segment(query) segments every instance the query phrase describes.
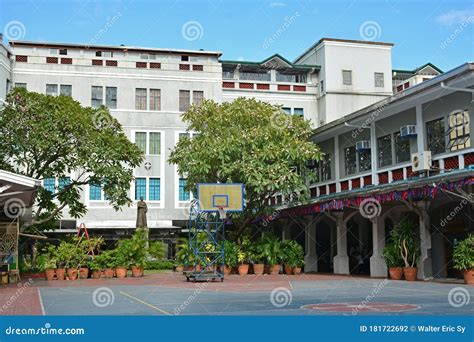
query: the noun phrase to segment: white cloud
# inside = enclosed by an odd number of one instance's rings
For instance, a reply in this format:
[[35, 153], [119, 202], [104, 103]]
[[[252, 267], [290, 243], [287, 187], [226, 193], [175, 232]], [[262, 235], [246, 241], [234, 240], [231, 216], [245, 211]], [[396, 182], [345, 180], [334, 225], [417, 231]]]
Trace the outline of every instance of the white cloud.
[[273, 8], [281, 7], [285, 7], [286, 5], [286, 3], [280, 2], [272, 2], [268, 5]]
[[472, 21], [472, 17], [474, 17], [474, 9], [466, 9], [464, 10], [452, 10], [441, 15], [436, 18], [437, 22], [441, 23], [440, 24], [448, 26], [456, 24], [458, 25], [463, 23], [464, 22], [468, 21]]

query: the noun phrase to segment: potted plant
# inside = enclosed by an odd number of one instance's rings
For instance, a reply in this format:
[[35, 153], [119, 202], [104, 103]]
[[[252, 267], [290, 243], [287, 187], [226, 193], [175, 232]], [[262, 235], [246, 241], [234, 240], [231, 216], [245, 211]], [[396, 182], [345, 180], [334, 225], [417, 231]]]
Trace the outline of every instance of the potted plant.
[[398, 280], [402, 279], [403, 274], [403, 270], [402, 266], [403, 264], [403, 260], [401, 256], [401, 252], [400, 247], [396, 242], [390, 241], [385, 247], [383, 251], [382, 256], [384, 258], [388, 268], [390, 278], [394, 280]]
[[467, 238], [461, 241], [455, 246], [453, 254], [453, 258], [454, 268], [463, 272], [464, 279], [466, 284], [474, 284], [474, 236], [470, 233]]
[[255, 275], [262, 275], [264, 272], [264, 266], [265, 258], [261, 242], [258, 242], [250, 246], [250, 251], [249, 251], [251, 262], [252, 260], [253, 267], [253, 271]]
[[224, 264], [225, 262], [224, 271], [224, 275], [229, 275], [231, 272], [233, 267], [235, 267], [238, 263], [238, 252], [239, 250], [237, 245], [233, 242], [226, 240], [224, 242]]
[[188, 239], [186, 238], [179, 238], [176, 247], [177, 250], [175, 255], [175, 259], [177, 263], [176, 271], [178, 272], [182, 272], [183, 271], [185, 266], [189, 266], [191, 261], [190, 258], [188, 247]]
[[270, 274], [275, 275], [279, 274], [280, 268], [280, 263], [282, 256], [282, 245], [280, 240], [275, 236], [271, 234], [268, 234], [263, 237], [262, 241], [262, 245], [263, 253], [266, 259], [267, 264], [270, 266]]
[[49, 281], [51, 281], [55, 279], [56, 273], [56, 260], [53, 258], [50, 257], [45, 260], [44, 266], [46, 278]]
[[289, 240], [286, 244], [285, 252], [287, 260], [285, 265], [288, 265], [291, 269], [290, 273], [285, 266], [285, 273], [297, 275], [301, 274], [301, 268], [304, 263], [304, 251], [302, 246], [293, 240]]
[[237, 253], [238, 269], [239, 275], [241, 276], [248, 275], [249, 265], [247, 262], [247, 255], [241, 247]]
[[98, 265], [103, 272], [105, 278], [113, 278], [115, 273], [114, 270], [115, 265], [114, 264], [114, 259], [113, 254], [115, 253], [114, 250], [108, 250], [104, 251], [95, 257], [95, 261], [99, 264]]
[[69, 246], [66, 242], [62, 241], [59, 246], [54, 246], [52, 245], [47, 248], [51, 252], [47, 253], [50, 255], [54, 255], [56, 259], [57, 263], [56, 276], [57, 280], [65, 280], [66, 274], [66, 265], [69, 254], [68, 250]]
[[119, 241], [119, 246], [114, 250], [113, 250], [111, 267], [113, 266], [115, 270], [115, 274], [117, 278], [124, 278], [127, 276], [127, 272], [128, 266], [130, 262], [127, 257], [131, 254], [129, 250], [130, 250], [131, 246], [130, 241], [131, 240], [128, 239]]
[[283, 263], [284, 267], [285, 274], [290, 275], [294, 274], [293, 273], [293, 269], [291, 265], [290, 264], [291, 259], [293, 258], [292, 253], [293, 253], [292, 248], [293, 248], [292, 244], [293, 240], [288, 240], [281, 243], [281, 257], [280, 261]]
[[416, 226], [406, 221], [401, 221], [392, 233], [392, 237], [397, 244], [400, 249], [400, 253], [404, 263], [403, 272], [404, 276], [407, 281], [415, 281], [417, 278], [417, 271], [416, 262], [419, 255], [419, 247], [418, 230]]
[[[131, 266], [132, 274], [133, 277], [139, 277], [143, 276], [148, 252], [149, 245], [146, 231], [142, 228], [138, 228], [133, 235], [132, 238], [127, 241], [127, 246], [123, 252], [125, 254], [126, 258]], [[152, 247], [155, 249], [158, 247]]]
[[102, 274], [100, 260], [101, 259], [97, 256], [88, 262], [88, 267], [92, 272], [92, 278], [95, 279], [100, 279], [100, 278]]

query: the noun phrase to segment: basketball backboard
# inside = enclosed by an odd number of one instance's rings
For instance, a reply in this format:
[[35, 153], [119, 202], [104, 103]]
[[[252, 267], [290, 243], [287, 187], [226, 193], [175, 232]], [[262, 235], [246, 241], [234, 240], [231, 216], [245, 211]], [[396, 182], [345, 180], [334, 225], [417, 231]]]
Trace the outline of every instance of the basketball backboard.
[[244, 185], [241, 183], [197, 183], [197, 190], [199, 202], [199, 207], [200, 211], [208, 212], [211, 211], [217, 211], [222, 207], [227, 212], [239, 212], [243, 211], [244, 203]]

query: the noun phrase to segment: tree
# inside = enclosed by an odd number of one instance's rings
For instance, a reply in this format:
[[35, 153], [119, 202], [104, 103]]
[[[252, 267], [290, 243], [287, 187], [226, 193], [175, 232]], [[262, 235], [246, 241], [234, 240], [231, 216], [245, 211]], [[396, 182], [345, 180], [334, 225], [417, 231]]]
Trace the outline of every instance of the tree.
[[280, 194], [295, 201], [303, 201], [309, 197], [308, 182], [314, 180], [314, 173], [308, 169], [308, 161], [319, 160], [321, 154], [318, 147], [309, 140], [312, 131], [309, 122], [300, 117], [287, 115], [279, 107], [253, 99], [239, 98], [232, 102], [220, 104], [206, 100], [200, 107], [192, 106], [182, 117], [183, 121], [188, 124], [188, 131], [199, 133], [192, 138], [181, 139], [171, 153], [169, 161], [177, 166], [179, 173], [186, 175], [188, 189], [194, 191], [198, 182], [236, 182], [245, 184], [245, 209], [241, 215], [233, 215], [232, 220], [239, 236], [254, 219], [264, 214], [268, 214], [272, 209], [268, 202], [271, 197]]
[[56, 186], [55, 191], [51, 192], [43, 188], [39, 189], [34, 208], [32, 224], [44, 228], [50, 228], [54, 222], [62, 217], [62, 212], [67, 206], [70, 216], [77, 219], [86, 213], [87, 209], [80, 199], [80, 193], [87, 184], [101, 185], [105, 196], [116, 210], [130, 203], [128, 192], [133, 176], [133, 169], [141, 163], [143, 157], [141, 151], [126, 137], [119, 122], [113, 118], [105, 107], [98, 108], [82, 107], [80, 103], [68, 96], [51, 96], [32, 92], [28, 92], [24, 89], [16, 88], [8, 94], [3, 108], [0, 112], [0, 168], [42, 180], [53, 177], [62, 180], [61, 186]]

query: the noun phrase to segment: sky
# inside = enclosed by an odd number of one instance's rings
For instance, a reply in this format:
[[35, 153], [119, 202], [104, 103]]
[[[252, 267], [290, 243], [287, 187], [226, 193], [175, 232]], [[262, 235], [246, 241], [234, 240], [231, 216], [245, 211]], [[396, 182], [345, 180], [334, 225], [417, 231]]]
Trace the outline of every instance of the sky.
[[0, 29], [3, 33], [4, 41], [19, 39], [24, 40], [106, 45], [125, 45], [162, 48], [220, 50], [223, 54], [222, 59], [235, 60], [260, 61], [276, 53], [292, 61], [322, 37], [390, 42], [395, 44], [392, 54], [392, 65], [394, 69], [411, 69], [429, 62], [446, 71], [474, 59], [474, 0], [416, 0], [348, 0], [317, 1], [305, 0], [187, 0], [164, 1], [154, 0], [0, 0]]

